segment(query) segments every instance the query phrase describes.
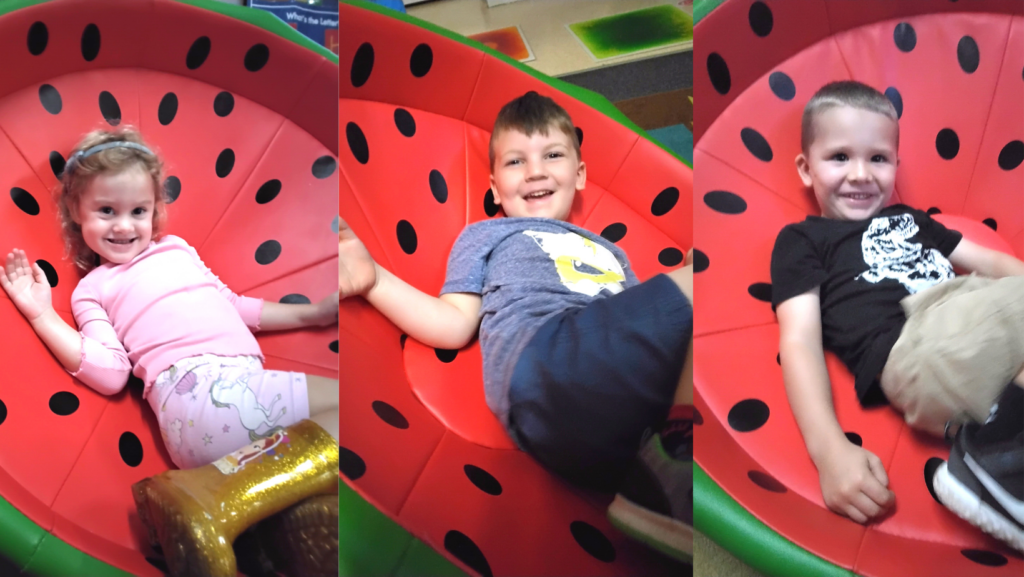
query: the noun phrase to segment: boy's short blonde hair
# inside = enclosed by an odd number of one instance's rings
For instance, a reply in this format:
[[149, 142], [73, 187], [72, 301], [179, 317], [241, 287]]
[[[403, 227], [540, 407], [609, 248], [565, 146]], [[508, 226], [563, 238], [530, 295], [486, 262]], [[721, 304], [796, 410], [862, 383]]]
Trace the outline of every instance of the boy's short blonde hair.
[[87, 273], [97, 266], [97, 256], [85, 243], [80, 225], [75, 220], [78, 214], [81, 197], [96, 175], [103, 174], [114, 174], [136, 168], [140, 169], [152, 179], [155, 194], [153, 216], [152, 239], [159, 240], [166, 225], [166, 202], [162, 184], [163, 174], [163, 163], [158, 156], [135, 148], [119, 147], [99, 151], [86, 157], [69, 161], [79, 152], [83, 152], [95, 146], [112, 142], [131, 142], [149, 148], [138, 131], [130, 127], [125, 127], [116, 131], [96, 130], [86, 135], [72, 151], [56, 191], [56, 198], [67, 255], [82, 273]]
[[495, 156], [495, 141], [502, 131], [516, 130], [530, 136], [539, 133], [546, 136], [550, 127], [554, 127], [568, 136], [573, 146], [578, 161], [581, 157], [580, 145], [575, 128], [568, 113], [552, 99], [541, 95], [534, 91], [530, 91], [506, 104], [499, 112], [492, 131], [489, 146], [489, 159], [492, 172], [494, 168]]
[[841, 106], [847, 106], [880, 114], [889, 118], [897, 123], [897, 147], [899, 138], [898, 125], [898, 115], [891, 101], [883, 94], [877, 90], [865, 84], [855, 81], [837, 81], [825, 85], [817, 91], [806, 105], [803, 112], [801, 130], [801, 150], [806, 154], [815, 137], [814, 126], [816, 118], [829, 109]]

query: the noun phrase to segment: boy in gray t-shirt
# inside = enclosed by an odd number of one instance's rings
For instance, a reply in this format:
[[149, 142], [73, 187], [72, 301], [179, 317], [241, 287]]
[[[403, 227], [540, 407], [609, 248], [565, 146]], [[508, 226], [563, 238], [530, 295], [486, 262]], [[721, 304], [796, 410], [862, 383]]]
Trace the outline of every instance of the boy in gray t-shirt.
[[[340, 232], [340, 289], [343, 297], [361, 295], [404, 332], [432, 348], [462, 349], [480, 332], [487, 404], [521, 449], [576, 486], [619, 492], [609, 511], [612, 521], [628, 532], [681, 559], [688, 559], [692, 551], [692, 271], [689, 265], [639, 284], [623, 251], [599, 235], [566, 222], [576, 192], [586, 185], [586, 168], [569, 114], [552, 100], [531, 92], [508, 103], [499, 113], [490, 141], [491, 189], [507, 217], [471, 224], [461, 233], [450, 253], [446, 280], [439, 298], [420, 292], [378, 265], [342, 220]], [[646, 430], [660, 431], [645, 439]]]

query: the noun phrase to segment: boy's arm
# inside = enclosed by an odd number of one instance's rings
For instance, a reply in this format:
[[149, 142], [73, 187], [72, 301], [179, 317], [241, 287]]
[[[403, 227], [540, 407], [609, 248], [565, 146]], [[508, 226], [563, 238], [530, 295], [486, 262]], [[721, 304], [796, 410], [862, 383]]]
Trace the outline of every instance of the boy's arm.
[[780, 356], [788, 399], [811, 458], [818, 470], [823, 497], [828, 508], [861, 524], [883, 513], [892, 503], [893, 495], [887, 488], [888, 480], [881, 462], [876, 455], [850, 442], [846, 437], [836, 418], [822, 343], [819, 288], [784, 301], [777, 308], [780, 331]]
[[958, 268], [990, 278], [1000, 278], [1008, 276], [1024, 276], [1024, 262], [1010, 255], [981, 246], [964, 238], [958, 244], [949, 257], [949, 261]]
[[379, 265], [375, 265], [377, 277], [376, 285], [364, 296], [373, 306], [409, 336], [431, 347], [445, 349], [460, 349], [468, 344], [476, 334], [480, 321], [479, 316], [482, 300], [480, 295], [467, 293], [448, 293], [439, 298], [427, 294], [413, 287]]

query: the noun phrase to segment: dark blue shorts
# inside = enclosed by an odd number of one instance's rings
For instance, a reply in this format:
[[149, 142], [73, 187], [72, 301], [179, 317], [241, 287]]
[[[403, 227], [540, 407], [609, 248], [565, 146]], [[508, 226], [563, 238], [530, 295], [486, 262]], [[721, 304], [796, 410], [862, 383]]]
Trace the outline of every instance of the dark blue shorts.
[[510, 387], [510, 433], [515, 441], [543, 465], [579, 487], [614, 492], [636, 456], [645, 430], [659, 425], [667, 416], [677, 387], [693, 328], [693, 307], [673, 281], [663, 274], [614, 296], [595, 300], [586, 306], [565, 311], [548, 320], [531, 339], [515, 365]]

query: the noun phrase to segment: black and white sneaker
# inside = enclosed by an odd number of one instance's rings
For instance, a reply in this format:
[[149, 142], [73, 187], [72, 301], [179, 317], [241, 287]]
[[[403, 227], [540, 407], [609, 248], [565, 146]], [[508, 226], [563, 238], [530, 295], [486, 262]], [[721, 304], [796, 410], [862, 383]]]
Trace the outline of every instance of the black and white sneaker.
[[996, 440], [978, 434], [984, 426], [972, 423], [964, 425], [958, 432], [948, 460], [937, 469], [933, 478], [933, 487], [940, 501], [948, 508], [962, 518], [1020, 551], [1024, 552], [1024, 431], [1013, 437]]

